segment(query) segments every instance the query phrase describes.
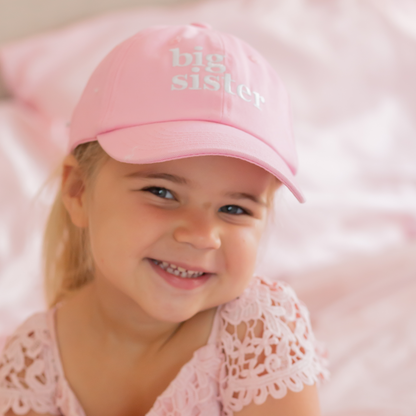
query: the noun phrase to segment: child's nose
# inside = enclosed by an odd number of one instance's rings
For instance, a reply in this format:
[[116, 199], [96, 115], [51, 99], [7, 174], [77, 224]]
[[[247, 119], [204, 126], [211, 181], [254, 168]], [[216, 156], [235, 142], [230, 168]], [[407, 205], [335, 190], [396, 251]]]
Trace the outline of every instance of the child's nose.
[[205, 212], [200, 213], [188, 211], [182, 221], [176, 227], [173, 234], [175, 240], [180, 243], [187, 243], [198, 249], [218, 249], [221, 245], [221, 240], [218, 226], [215, 222], [215, 218], [210, 218], [208, 214]]

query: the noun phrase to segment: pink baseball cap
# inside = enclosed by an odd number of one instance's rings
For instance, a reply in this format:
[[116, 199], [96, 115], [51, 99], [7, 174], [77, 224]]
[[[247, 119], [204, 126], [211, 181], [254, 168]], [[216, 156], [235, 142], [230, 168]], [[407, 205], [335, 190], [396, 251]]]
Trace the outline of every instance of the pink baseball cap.
[[115, 47], [101, 62], [91, 76], [74, 111], [70, 125], [69, 153], [79, 144], [97, 140], [105, 151], [114, 159], [127, 163], [146, 164], [204, 155], [218, 155], [239, 158], [259, 166], [276, 176], [294, 195], [300, 202], [304, 202], [304, 198], [296, 183], [297, 155], [293, 136], [288, 95], [283, 84], [272, 67], [257, 51], [241, 40], [231, 35], [213, 30], [209, 25], [200, 23], [178, 26], [155, 26], [144, 29]]

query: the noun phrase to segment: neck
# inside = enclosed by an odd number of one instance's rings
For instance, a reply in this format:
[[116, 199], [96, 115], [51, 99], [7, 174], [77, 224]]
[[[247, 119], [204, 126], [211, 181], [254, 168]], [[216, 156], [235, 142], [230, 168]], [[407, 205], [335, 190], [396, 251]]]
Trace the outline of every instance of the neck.
[[105, 281], [95, 280], [84, 289], [82, 297], [87, 318], [99, 337], [106, 343], [118, 348], [121, 346], [130, 350], [136, 354], [145, 355], [149, 353], [160, 351], [176, 333], [180, 327], [182, 323], [162, 322], [157, 320], [148, 315], [132, 300], [116, 290]]

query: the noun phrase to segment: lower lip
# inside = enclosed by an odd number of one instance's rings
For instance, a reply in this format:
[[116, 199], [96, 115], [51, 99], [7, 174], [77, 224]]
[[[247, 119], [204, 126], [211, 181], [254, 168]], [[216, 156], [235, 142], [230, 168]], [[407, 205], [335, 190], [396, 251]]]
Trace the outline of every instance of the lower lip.
[[208, 273], [196, 278], [182, 278], [172, 274], [166, 271], [154, 263], [152, 260], [148, 259], [151, 266], [167, 283], [174, 287], [181, 289], [187, 290], [191, 290], [199, 287], [205, 284], [208, 279], [212, 276], [212, 273]]

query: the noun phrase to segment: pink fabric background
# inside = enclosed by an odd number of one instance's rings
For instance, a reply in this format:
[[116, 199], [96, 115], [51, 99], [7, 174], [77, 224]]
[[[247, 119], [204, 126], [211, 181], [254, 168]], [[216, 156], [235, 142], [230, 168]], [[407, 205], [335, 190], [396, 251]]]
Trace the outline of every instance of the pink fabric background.
[[66, 123], [92, 69], [113, 46], [140, 29], [152, 24], [174, 24], [204, 21], [244, 39], [264, 54], [275, 67], [287, 85], [292, 101], [300, 159], [300, 180], [308, 202], [302, 206], [287, 192], [280, 193], [276, 202], [275, 223], [270, 226], [258, 267], [259, 273], [289, 281], [309, 308], [317, 337], [326, 344], [330, 354], [332, 381], [320, 388], [323, 416], [416, 416], [416, 156], [415, 123], [416, 97], [416, 3], [404, 0], [255, 0], [218, 0], [201, 2], [180, 7], [137, 10], [98, 17], [58, 31], [7, 45], [0, 52], [2, 71], [13, 97], [0, 103], [0, 338], [4, 338], [20, 322], [36, 310], [43, 309], [40, 256], [41, 233], [54, 191], [53, 185], [34, 198], [50, 172], [57, 166], [66, 146]]

